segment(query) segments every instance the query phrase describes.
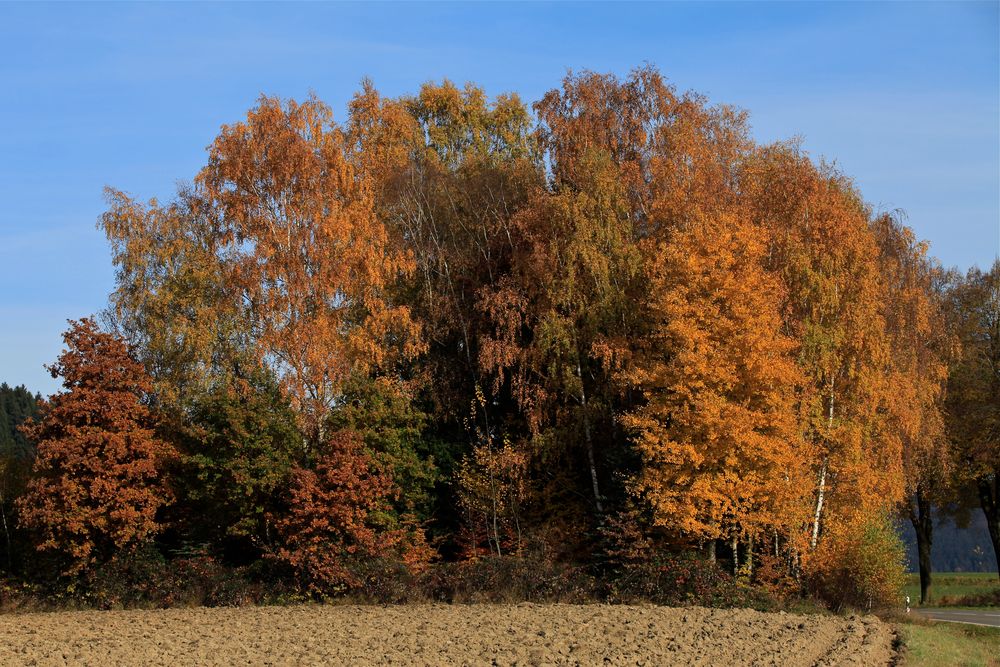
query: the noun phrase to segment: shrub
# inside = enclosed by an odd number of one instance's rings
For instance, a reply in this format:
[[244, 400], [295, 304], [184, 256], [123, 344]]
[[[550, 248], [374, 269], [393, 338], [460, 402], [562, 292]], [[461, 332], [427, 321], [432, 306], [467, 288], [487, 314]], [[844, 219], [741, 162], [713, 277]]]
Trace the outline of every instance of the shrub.
[[272, 555], [276, 560], [290, 568], [302, 590], [317, 597], [331, 597], [362, 587], [365, 561], [398, 555], [403, 535], [398, 531], [387, 531], [377, 523], [377, 514], [388, 510], [388, 500], [395, 490], [391, 479], [380, 470], [363, 448], [361, 439], [351, 431], [340, 431], [332, 435], [313, 470], [297, 468], [293, 473], [288, 512], [275, 523], [283, 545]]
[[459, 603], [496, 603], [545, 602], [580, 603], [595, 600], [599, 593], [595, 579], [582, 568], [530, 557], [502, 556], [491, 556], [455, 563], [436, 564], [420, 577], [418, 584], [425, 598], [438, 602]]
[[784, 602], [801, 595], [801, 586], [790, 569], [787, 555], [777, 556], [771, 553], [764, 553], [757, 556], [757, 566], [753, 573], [753, 582], [777, 600]]
[[649, 561], [632, 563], [616, 572], [609, 578], [607, 596], [609, 601], [619, 603], [650, 602], [665, 605], [693, 604], [716, 607], [730, 607], [735, 606], [768, 609], [774, 607], [777, 602], [763, 589], [753, 587], [725, 572], [718, 565], [692, 553], [663, 554]]
[[194, 554], [167, 560], [152, 545], [126, 553], [120, 553], [74, 585], [71, 592], [73, 598], [88, 606], [105, 609], [118, 608], [157, 608], [207, 606], [238, 606], [259, 604], [276, 597], [283, 591], [280, 583], [274, 580], [266, 581], [255, 568], [235, 568], [225, 566], [207, 554]]
[[833, 609], [838, 611], [847, 607], [869, 610], [900, 605], [905, 577], [905, 549], [891, 522], [885, 514], [872, 517], [862, 517], [836, 524], [826, 533], [816, 552], [806, 565], [810, 587], [815, 595]]
[[947, 596], [943, 596], [936, 602], [939, 606], [996, 607], [1000, 607], [1000, 589], [995, 589], [991, 591], [961, 595]]
[[179, 457], [169, 472], [178, 499], [170, 511], [174, 527], [185, 541], [211, 545], [216, 553], [231, 551], [234, 544], [240, 547], [237, 562], [258, 557], [267, 546], [272, 532], [266, 522], [266, 515], [273, 511], [281, 493], [285, 489], [302, 440], [295, 426], [295, 415], [274, 381], [261, 371], [248, 380], [220, 384], [194, 399], [179, 424], [170, 425], [170, 437], [176, 441]]

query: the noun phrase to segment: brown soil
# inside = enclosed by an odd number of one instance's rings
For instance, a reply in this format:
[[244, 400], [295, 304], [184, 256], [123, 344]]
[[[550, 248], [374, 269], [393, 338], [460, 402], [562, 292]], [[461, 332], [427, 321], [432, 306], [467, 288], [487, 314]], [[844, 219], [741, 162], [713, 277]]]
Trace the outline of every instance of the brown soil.
[[697, 608], [666, 608], [650, 606], [562, 605], [513, 605], [311, 606], [21, 614], [0, 616], [0, 664], [5, 665], [239, 665], [289, 665], [308, 664], [355, 665], [594, 665], [887, 665], [893, 660], [893, 629], [874, 617], [840, 617]]

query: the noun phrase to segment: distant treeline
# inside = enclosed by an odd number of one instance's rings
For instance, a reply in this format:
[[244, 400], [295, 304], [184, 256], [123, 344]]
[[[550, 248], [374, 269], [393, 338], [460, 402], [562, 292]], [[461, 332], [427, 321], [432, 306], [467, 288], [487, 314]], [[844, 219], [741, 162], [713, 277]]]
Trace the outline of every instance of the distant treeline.
[[[168, 201], [144, 202], [112, 189], [100, 224], [110, 243], [117, 281], [104, 316], [70, 323], [64, 352], [50, 370], [64, 385], [23, 432], [38, 451], [15, 505], [21, 538], [36, 551], [16, 573], [64, 590], [83, 591], [109, 572], [132, 572], [137, 581], [184, 580], [170, 564], [239, 570], [261, 585], [277, 583], [322, 598], [435, 571], [433, 564], [534, 563], [529, 572], [566, 567], [597, 582], [675, 588], [698, 579], [688, 565], [779, 595], [813, 594], [834, 605], [888, 602], [902, 579], [903, 550], [892, 519], [903, 510], [929, 548], [931, 507], [974, 492], [998, 539], [999, 265], [962, 274], [943, 269], [897, 213], [872, 209], [848, 175], [805, 154], [795, 142], [761, 145], [751, 140], [747, 113], [674, 88], [651, 66], [622, 78], [585, 72], [570, 75], [530, 107], [512, 93], [491, 99], [477, 86], [427, 83], [416, 95], [387, 99], [366, 81], [341, 121], [315, 96], [299, 102], [262, 97], [241, 121], [222, 127], [201, 170]], [[481, 584], [502, 591], [504, 565]]]
[[[981, 512], [974, 511], [959, 523], [952, 517], [935, 512], [934, 521], [934, 538], [931, 550], [931, 565], [934, 572], [997, 572], [997, 565], [985, 519]], [[907, 521], [902, 521], [899, 527], [906, 546], [908, 568], [910, 572], [917, 572], [919, 564], [915, 534], [912, 525]]]
[[25, 386], [11, 387], [3, 382], [0, 386], [0, 451], [6, 456], [10, 455], [26, 457], [32, 457], [34, 452], [33, 446], [19, 428], [22, 423], [38, 415], [38, 405], [41, 400], [41, 395], [30, 393]]

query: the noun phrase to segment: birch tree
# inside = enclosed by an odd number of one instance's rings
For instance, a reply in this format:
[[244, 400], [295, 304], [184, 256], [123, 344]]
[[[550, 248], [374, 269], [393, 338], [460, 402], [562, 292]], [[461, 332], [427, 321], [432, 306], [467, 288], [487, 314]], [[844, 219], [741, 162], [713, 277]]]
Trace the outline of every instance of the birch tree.
[[887, 403], [889, 419], [882, 437], [898, 439], [902, 448], [906, 488], [906, 513], [916, 533], [922, 604], [927, 602], [931, 578], [931, 547], [933, 539], [932, 503], [940, 503], [947, 499], [952, 475], [950, 449], [944, 426], [944, 402], [948, 363], [955, 350], [955, 343], [944, 318], [942, 289], [945, 275], [927, 256], [927, 244], [917, 241], [912, 231], [903, 225], [897, 216], [883, 215], [875, 219], [872, 226], [880, 247], [880, 267], [884, 292], [883, 309], [890, 352]]

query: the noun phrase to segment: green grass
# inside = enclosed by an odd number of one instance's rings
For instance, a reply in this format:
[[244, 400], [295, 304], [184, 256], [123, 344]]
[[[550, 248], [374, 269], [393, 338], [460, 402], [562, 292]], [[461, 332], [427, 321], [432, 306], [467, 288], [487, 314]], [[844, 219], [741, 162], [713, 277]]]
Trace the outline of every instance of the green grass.
[[[930, 599], [927, 606], [933, 606], [953, 604], [961, 604], [960, 598], [967, 596], [985, 596], [1000, 590], [1000, 581], [995, 573], [933, 573], [931, 587], [929, 593]], [[920, 597], [919, 574], [908, 574], [903, 593], [911, 598], [911, 606], [918, 607]]]
[[909, 622], [898, 625], [903, 646], [903, 664], [909, 667], [1000, 667], [1000, 628], [932, 622], [922, 623]]

